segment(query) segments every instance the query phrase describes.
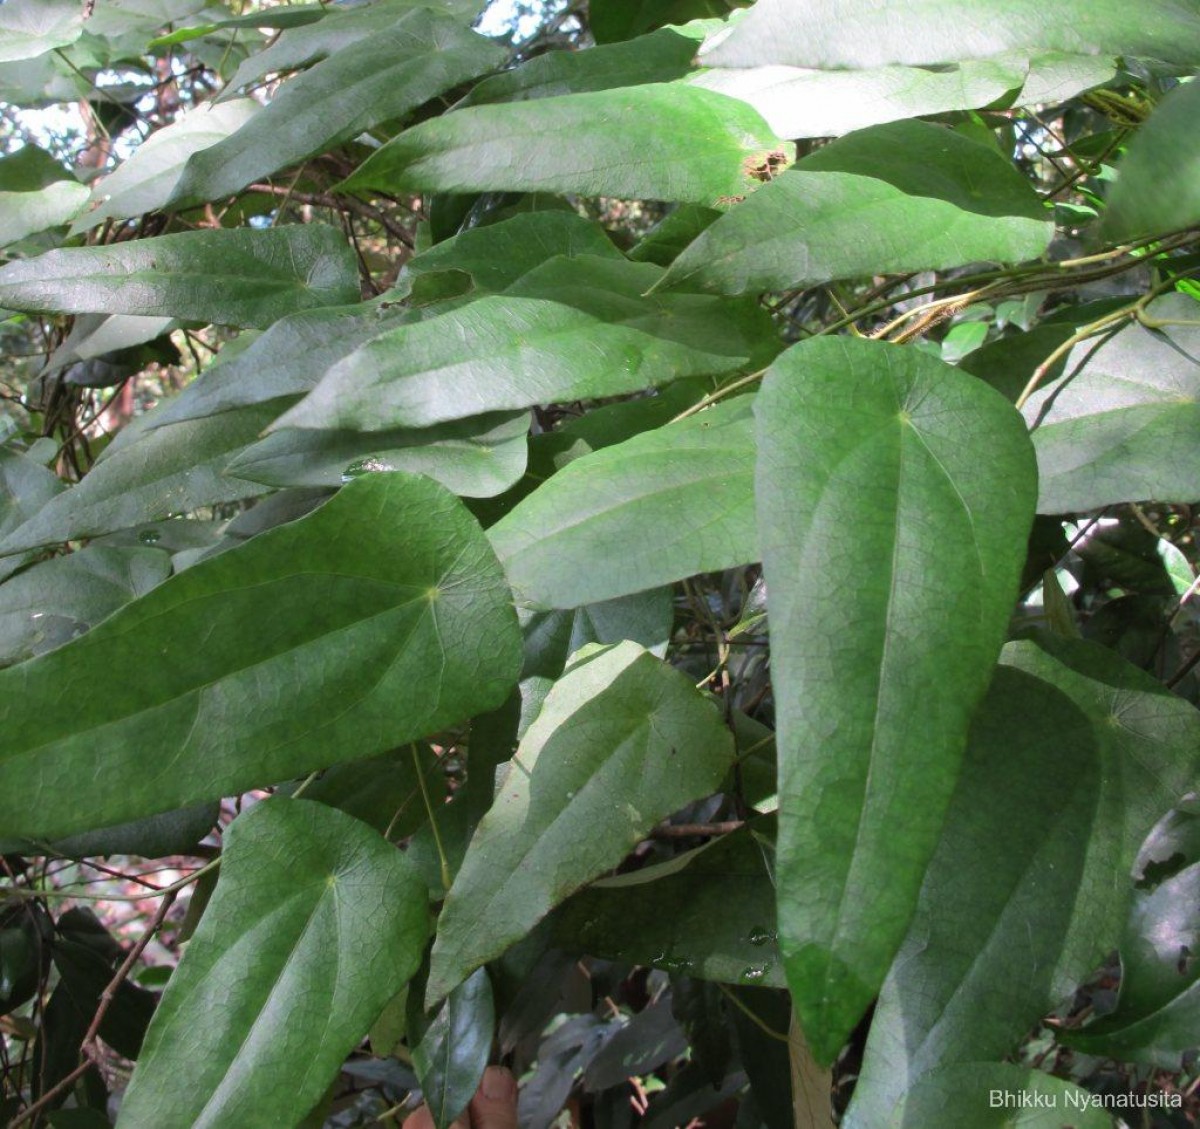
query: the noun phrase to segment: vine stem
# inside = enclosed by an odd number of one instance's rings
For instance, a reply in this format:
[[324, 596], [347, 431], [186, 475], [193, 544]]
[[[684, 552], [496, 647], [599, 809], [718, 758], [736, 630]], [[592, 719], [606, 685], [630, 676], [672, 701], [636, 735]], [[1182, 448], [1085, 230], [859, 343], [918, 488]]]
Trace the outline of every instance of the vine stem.
[[672, 418], [671, 423], [675, 423], [698, 413], [715, 403], [727, 397], [733, 393], [758, 381], [764, 376], [767, 370], [765, 368], [751, 373], [717, 389], [706, 395], [699, 401]]
[[443, 889], [448, 891], [451, 885], [452, 879], [447, 858], [420, 762], [416, 744], [412, 743], [410, 749], [416, 774], [425, 808], [429, 818], [432, 835], [439, 860], [441, 877]]
[[97, 1007], [81, 1044], [81, 1062], [68, 1074], [10, 1122], [9, 1129], [13, 1129], [33, 1119], [44, 1109], [72, 1087], [97, 1061], [96, 1045], [100, 1027], [116, 994], [146, 947], [161, 927], [178, 891], [172, 890], [165, 895], [148, 927], [136, 944], [131, 949], [101, 993]]

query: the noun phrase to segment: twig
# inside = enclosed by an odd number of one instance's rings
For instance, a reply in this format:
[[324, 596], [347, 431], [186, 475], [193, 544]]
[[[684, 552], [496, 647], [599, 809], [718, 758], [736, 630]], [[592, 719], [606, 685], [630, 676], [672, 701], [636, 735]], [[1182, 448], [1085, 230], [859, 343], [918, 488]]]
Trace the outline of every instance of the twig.
[[746, 825], [744, 820], [729, 820], [709, 823], [662, 824], [654, 828], [650, 833], [650, 838], [665, 839], [699, 837], [713, 837], [728, 834]]

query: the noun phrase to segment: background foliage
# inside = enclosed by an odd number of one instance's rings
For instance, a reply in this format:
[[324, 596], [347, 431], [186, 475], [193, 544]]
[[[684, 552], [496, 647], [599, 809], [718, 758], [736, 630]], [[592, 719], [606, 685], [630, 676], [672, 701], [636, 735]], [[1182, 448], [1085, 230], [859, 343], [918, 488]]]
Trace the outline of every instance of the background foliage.
[[261, 0], [6, 0], [0, 8], [0, 377], [0, 1110], [14, 1127], [334, 1126], [397, 1123], [421, 1093], [442, 1129], [462, 1111], [488, 1061], [520, 1076], [522, 1125], [810, 1127], [1188, 1126], [1200, 1111], [1200, 842], [1196, 503], [1200, 496], [1200, 83], [1200, 12], [1190, 0], [911, 3], [661, 0], [482, 5], [466, 0], [276, 4]]

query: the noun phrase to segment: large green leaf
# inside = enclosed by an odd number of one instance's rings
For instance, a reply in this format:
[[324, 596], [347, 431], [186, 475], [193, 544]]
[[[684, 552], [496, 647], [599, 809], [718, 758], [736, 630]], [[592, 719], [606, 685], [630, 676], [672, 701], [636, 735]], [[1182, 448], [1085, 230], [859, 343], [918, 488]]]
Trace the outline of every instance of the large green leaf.
[[308, 517], [266, 532], [171, 579], [68, 646], [0, 673], [0, 717], [6, 740], [0, 759], [0, 824], [10, 834], [44, 838], [117, 822], [266, 784], [335, 763], [377, 753], [499, 704], [516, 681], [521, 663], [519, 631], [500, 569], [477, 525], [457, 500], [428, 479], [397, 473], [367, 476], [350, 484]]
[[124, 1129], [237, 1126], [252, 1129], [299, 1124], [324, 1093], [344, 1061], [381, 1011], [418, 968], [429, 925], [422, 884], [407, 859], [369, 827], [329, 807], [302, 800], [273, 799], [241, 815], [225, 832], [220, 881], [152, 1022], [119, 1117]]
[[822, 70], [780, 66], [708, 69], [688, 81], [740, 99], [752, 105], [778, 134], [789, 138], [837, 136], [870, 126], [922, 115], [983, 107], [1022, 87], [1028, 67], [1025, 58], [1010, 56], [930, 69], [895, 65], [859, 70]]
[[629, 42], [605, 45], [583, 51], [552, 51], [535, 57], [517, 67], [486, 79], [477, 84], [459, 105], [468, 106], [499, 102], [511, 102], [676, 80], [694, 69], [694, 58], [703, 32], [689, 28], [663, 28]]
[[1120, 0], [1064, 0], [1050, 5], [1038, 0], [918, 0], [900, 6], [882, 5], [872, 0], [817, 0], [801, 5], [789, 0], [761, 0], [725, 37], [713, 39], [701, 59], [711, 66], [748, 67], [775, 64], [826, 69], [855, 69], [899, 63], [912, 65], [939, 64], [1019, 52], [1053, 50], [1082, 54], [1149, 56], [1186, 65], [1200, 61], [1200, 14], [1188, 0], [1146, 0], [1135, 6]]
[[205, 103], [178, 118], [170, 125], [152, 134], [123, 162], [111, 173], [99, 181], [90, 196], [96, 207], [75, 221], [72, 231], [85, 231], [109, 218], [126, 218], [165, 208], [170, 200], [189, 160], [196, 152], [213, 146], [244, 126], [261, 108], [254, 99], [246, 98], [217, 104]]
[[235, 456], [226, 467], [225, 474], [273, 486], [336, 486], [356, 474], [394, 470], [425, 474], [463, 497], [489, 497], [503, 492], [521, 477], [526, 467], [529, 413], [485, 415], [428, 429], [369, 432], [287, 429], [275, 432]]
[[539, 715], [526, 734], [489, 812], [481, 821], [447, 897], [434, 946], [427, 995], [429, 1002], [440, 1000], [478, 966], [503, 952], [568, 895], [617, 864], [665, 815], [716, 790], [729, 767], [733, 741], [718, 712], [685, 677], [631, 642], [597, 651], [578, 662], [552, 689]]
[[10, 554], [53, 543], [108, 533], [204, 506], [250, 498], [266, 492], [266, 487], [221, 473], [233, 454], [249, 446], [278, 413], [277, 405], [254, 405], [234, 413], [188, 421], [155, 430], [127, 428], [79, 483], [53, 498], [0, 541], [0, 554]]
[[386, 144], [340, 186], [345, 190], [464, 192], [502, 190], [558, 192], [714, 204], [731, 201], [758, 186], [756, 171], [772, 152], [787, 149], [749, 105], [713, 92], [680, 85], [647, 85], [467, 108], [421, 123]]
[[1039, 513], [1065, 513], [1089, 510], [1118, 502], [1146, 500], [1175, 501], [1200, 498], [1200, 326], [1196, 325], [1200, 304], [1183, 294], [1168, 295], [1150, 304], [1147, 317], [1166, 323], [1159, 329], [1132, 323], [1114, 334], [1081, 342], [1068, 355], [1062, 375], [1031, 396], [1023, 409], [1032, 431], [1040, 474]]
[[503, 296], [488, 296], [426, 321], [381, 332], [331, 367], [307, 398], [276, 421], [274, 427], [377, 429], [428, 426], [489, 411], [509, 410], [558, 401], [607, 397], [641, 390], [684, 377], [730, 372], [744, 365], [756, 343], [738, 332], [739, 313], [706, 296], [680, 295], [677, 301], [663, 303], [640, 295], [662, 275], [656, 266], [587, 257], [556, 258], [524, 276]]
[[1182, 84], [1169, 93], [1144, 126], [1140, 128], [1118, 168], [1118, 178], [1109, 196], [1109, 207], [1103, 224], [1105, 238], [1116, 241], [1139, 235], [1168, 232], [1200, 223], [1200, 140], [1194, 127], [1200, 108], [1200, 83], [1193, 81]]
[[715, 571], [758, 560], [758, 539], [754, 525], [754, 429], [748, 400], [741, 398], [576, 459], [536, 490], [488, 532], [518, 599], [535, 606], [569, 608], [631, 593], [707, 571]]
[[1128, 876], [1141, 843], [1157, 816], [1193, 784], [1200, 766], [1200, 714], [1144, 674], [1094, 644], [1046, 638], [1010, 645], [972, 730], [967, 757], [937, 850], [930, 864], [912, 927], [881, 993], [855, 1098], [846, 1123], [854, 1129], [875, 1129], [891, 1110], [897, 1126], [925, 1129], [921, 1103], [905, 1095], [923, 1079], [937, 1076], [954, 1064], [980, 1064], [1009, 1055], [1039, 1017], [1063, 1001], [1119, 941], [1131, 888]]
[[321, 63], [281, 86], [265, 109], [232, 136], [192, 156], [174, 193], [174, 206], [233, 195], [251, 182], [350, 140], [382, 122], [397, 119], [446, 90], [502, 63], [506, 52], [456, 21], [418, 7], [375, 33], [341, 49]]
[[72, 43], [81, 36], [83, 25], [83, 6], [74, 0], [8, 0], [0, 9], [0, 63], [7, 63], [34, 58]]
[[785, 983], [776, 943], [774, 869], [774, 819], [770, 817], [668, 861], [594, 883], [567, 901], [550, 919], [556, 944], [569, 952], [658, 967], [677, 974], [731, 983], [784, 987]]
[[1032, 449], [1018, 414], [994, 391], [923, 352], [847, 338], [822, 338], [793, 347], [773, 365], [755, 404], [758, 427], [758, 528], [769, 600], [779, 736], [779, 930], [788, 977], [805, 1035], [818, 1061], [831, 1061], [878, 989], [907, 927], [959, 768], [971, 713], [986, 688], [1017, 592], [1036, 489]]
[[706, 229], [669, 269], [664, 285], [699, 287], [728, 294], [809, 286], [834, 279], [959, 266], [977, 260], [1017, 261], [1041, 255], [1053, 232], [1052, 223], [1027, 181], [997, 151], [940, 126], [906, 120], [862, 130], [815, 151]]
[[197, 231], [102, 246], [60, 249], [0, 268], [0, 306], [21, 311], [39, 312], [135, 314], [260, 327], [298, 310], [353, 302], [359, 298], [355, 255], [342, 233], [320, 223], [258, 230], [244, 229]]
[[171, 569], [167, 553], [147, 547], [127, 549], [97, 546], [40, 563], [0, 585], [0, 665], [7, 665], [65, 643], [134, 598], [142, 595], [166, 579]]

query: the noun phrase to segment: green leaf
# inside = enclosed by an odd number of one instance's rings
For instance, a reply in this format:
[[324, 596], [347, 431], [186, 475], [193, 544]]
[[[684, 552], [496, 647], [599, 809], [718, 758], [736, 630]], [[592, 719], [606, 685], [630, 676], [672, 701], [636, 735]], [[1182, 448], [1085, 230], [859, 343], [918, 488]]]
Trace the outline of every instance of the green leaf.
[[997, 152], [940, 126], [909, 120], [866, 129], [816, 150], [708, 228], [672, 265], [663, 286], [685, 285], [728, 294], [806, 287], [835, 279], [959, 266], [977, 260], [1019, 261], [1041, 255], [1053, 232], [1053, 225], [1027, 181]]
[[524, 737], [492, 807], [480, 823], [446, 899], [432, 955], [427, 1000], [436, 1003], [487, 960], [499, 955], [567, 896], [615, 865], [666, 815], [716, 790], [731, 762], [732, 740], [715, 707], [683, 676], [633, 643], [622, 643], [582, 658], [552, 689], [540, 713]]
[[1002, 665], [975, 720], [959, 783], [928, 871], [910, 933], [883, 988], [869, 1039], [861, 1077], [847, 1120], [848, 1129], [875, 1129], [876, 1125], [926, 1126], [917, 1113], [923, 1103], [913, 1089], [923, 1077], [935, 1077], [945, 1068], [1003, 1058], [1035, 1022], [1084, 976], [1115, 938], [1104, 938], [1114, 875], [1085, 869], [1083, 845], [1096, 822], [1101, 767], [1093, 734], [1082, 712], [1059, 690], [1029, 674]]
[[142, 355], [135, 347], [157, 341], [179, 325], [174, 319], [123, 315], [98, 315], [80, 315], [74, 318], [70, 331], [45, 363], [43, 374], [58, 372], [77, 363], [98, 360], [103, 362], [107, 354]]
[[64, 484], [51, 470], [28, 454], [0, 446], [0, 536], [5, 537], [39, 512], [64, 490]]
[[696, 205], [680, 205], [673, 209], [640, 240], [628, 253], [631, 260], [652, 262], [664, 267], [669, 266], [682, 251], [722, 214], [716, 210]]
[[[572, 461], [489, 530], [489, 536], [518, 599], [536, 607], [570, 608], [631, 593], [704, 572], [722, 570], [759, 559], [753, 513], [754, 431], [748, 400], [740, 398]], [[596, 560], [605, 560], [604, 568], [593, 567]]]
[[310, 70], [283, 84], [263, 111], [228, 138], [190, 157], [171, 202], [177, 206], [230, 196], [256, 180], [342, 144], [381, 123], [400, 118], [441, 93], [504, 62], [505, 51], [452, 19], [418, 8], [369, 36], [342, 48]]
[[98, 182], [91, 194], [91, 202], [97, 206], [78, 219], [72, 227], [73, 233], [85, 231], [110, 218], [126, 218], [165, 208], [171, 200], [189, 159], [198, 151], [214, 146], [251, 120], [262, 109], [254, 99], [246, 98], [220, 103], [205, 103], [176, 118], [172, 124], [152, 134], [117, 168]]
[[276, 415], [279, 407], [267, 404], [155, 430], [128, 427], [110, 444], [91, 471], [76, 485], [56, 496], [0, 541], [0, 554], [10, 554], [49, 544], [108, 533], [204, 506], [245, 499], [267, 492], [265, 487], [222, 474], [232, 454], [251, 444]]
[[1092, 88], [1106, 84], [1112, 80], [1117, 70], [1116, 60], [1111, 56], [1082, 55], [1059, 52], [1040, 53], [1030, 60], [1028, 73], [1015, 104], [1022, 106], [1064, 102]]
[[780, 136], [802, 138], [837, 136], [874, 125], [930, 114], [984, 107], [1023, 86], [1028, 65], [1023, 57], [1009, 56], [932, 69], [897, 65], [855, 70], [818, 70], [774, 65], [741, 69], [715, 68], [701, 72], [688, 82], [743, 100], [754, 107]]
[[395, 470], [426, 474], [462, 497], [491, 497], [504, 491], [520, 478], [526, 467], [529, 413], [484, 415], [427, 429], [368, 432], [288, 429], [277, 431], [233, 457], [224, 471], [227, 475], [273, 486], [336, 486], [357, 474]]
[[[380, 755], [333, 766], [304, 787], [303, 797], [338, 809], [371, 826], [394, 842], [412, 834], [428, 820], [418, 770], [424, 778], [425, 789], [435, 805], [445, 801], [445, 776], [438, 758], [426, 745], [410, 745]], [[298, 781], [293, 785], [286, 785], [276, 792], [291, 795], [302, 782]]]
[[716, 981], [775, 987], [786, 986], [775, 936], [774, 837], [774, 817], [769, 817], [665, 862], [597, 882], [572, 897], [550, 918], [555, 944], [569, 952], [661, 968], [672, 973]]
[[1100, 859], [1114, 890], [1112, 910], [1124, 921], [1123, 907], [1128, 894], [1126, 875], [1131, 871], [1142, 844], [1162, 814], [1193, 789], [1200, 774], [1200, 712], [1151, 677], [1103, 647], [1090, 643], [1041, 633], [1035, 642], [1011, 643], [1005, 649], [1002, 662], [1043, 679], [1070, 697], [1088, 718], [1101, 752], [1103, 791], [1098, 808], [1098, 822], [1106, 826], [1106, 834], [1094, 834], [1086, 849]]
[[499, 102], [511, 102], [670, 81], [680, 78], [692, 70], [702, 31], [689, 28], [664, 28], [626, 43], [603, 45], [582, 51], [551, 51], [528, 60], [517, 67], [479, 82], [458, 105], [464, 107]]
[[411, 1054], [424, 1099], [436, 1129], [446, 1129], [466, 1108], [474, 1094], [489, 1060], [495, 1021], [491, 984], [486, 969], [480, 968], [448, 995]]
[[590, 0], [588, 13], [589, 27], [598, 43], [605, 44], [641, 36], [667, 24], [678, 24], [706, 17], [726, 17], [732, 4], [723, 0]]
[[791, 348], [771, 368], [755, 404], [758, 427], [758, 526], [771, 614], [772, 662], [778, 695], [780, 802], [778, 860], [779, 928], [788, 978], [807, 1041], [819, 1063], [831, 1062], [876, 992], [907, 927], [957, 774], [972, 711], [986, 689], [1017, 591], [1036, 488], [1031, 446], [1017, 413], [996, 392], [917, 350], [846, 338], [820, 338]]
[[[0, 542], [36, 514], [56, 496], [64, 490], [64, 484], [52, 471], [29, 455], [9, 448], [0, 447]], [[0, 557], [0, 582], [8, 577], [25, 563], [26, 556]]]
[[421, 315], [412, 311], [358, 305], [304, 311], [279, 320], [242, 350], [231, 350], [229, 344], [209, 367], [177, 397], [163, 402], [145, 417], [145, 427], [149, 430], [275, 401], [277, 415], [285, 397], [298, 397], [311, 390], [330, 367], [361, 344], [394, 325], [418, 319]]
[[424, 427], [485, 412], [517, 409], [558, 401], [616, 396], [691, 376], [730, 372], [744, 364], [754, 343], [735, 331], [740, 316], [709, 298], [688, 294], [662, 304], [631, 289], [647, 289], [662, 273], [652, 266], [585, 257], [573, 259], [558, 257], [520, 279], [506, 295], [485, 297], [420, 323], [405, 325], [380, 333], [331, 367], [306, 399], [279, 418], [272, 427], [372, 430]]
[[952, 1110], [953, 1129], [1064, 1129], [1113, 1129], [1113, 1119], [1105, 1110], [1101, 1097], [1071, 1082], [1014, 1063], [992, 1063], [954, 1064], [922, 1078], [907, 1096], [903, 1108], [886, 1121], [872, 1124], [894, 1129], [909, 1125], [923, 1129], [950, 1124], [946, 1120], [947, 1111]]
[[621, 259], [620, 253], [601, 226], [572, 212], [542, 211], [519, 214], [501, 222], [469, 229], [428, 249], [408, 261], [401, 270], [396, 286], [397, 291], [405, 293], [424, 275], [445, 271], [460, 271], [469, 274], [476, 292], [501, 293], [523, 276], [550, 259], [560, 256], [574, 258], [585, 256]]
[[148, 859], [189, 853], [218, 823], [221, 808], [217, 802], [208, 802], [113, 826], [86, 832], [56, 840], [49, 844], [21, 841], [16, 848], [29, 853], [42, 853], [57, 857], [79, 859], [118, 855], [133, 855]]
[[1194, 126], [1200, 107], [1200, 83], [1194, 80], [1180, 84], [1169, 92], [1147, 122], [1138, 130], [1118, 168], [1117, 180], [1109, 196], [1109, 207], [1102, 226], [1105, 241], [1118, 242], [1139, 235], [1167, 232], [1196, 225], [1200, 220], [1200, 144]]
[[1200, 1028], [1200, 966], [1195, 958], [1200, 945], [1200, 863], [1193, 863], [1149, 892], [1136, 893], [1121, 948], [1122, 974], [1119, 1006], [1115, 1012], [1064, 1037], [1064, 1042], [1072, 1048], [1125, 1062], [1143, 1063], [1174, 1071], [1181, 1069], [1182, 1055], [1197, 1045], [1197, 1032]]
[[133, 314], [261, 327], [298, 310], [353, 302], [359, 297], [355, 254], [339, 231], [319, 223], [258, 230], [244, 229], [198, 231], [129, 241], [107, 246], [60, 249], [0, 268], [0, 306], [28, 312]]
[[0, 192], [0, 245], [7, 245], [52, 227], [66, 224], [80, 211], [88, 197], [88, 189], [83, 185], [65, 178], [35, 191]]
[[266, 1127], [297, 1124], [322, 1096], [342, 1062], [418, 967], [428, 928], [422, 885], [406, 858], [371, 829], [334, 809], [302, 800], [270, 800], [241, 815], [225, 832], [221, 874], [215, 893], [156, 1013], [121, 1109], [121, 1122], [130, 1129], [159, 1129], [166, 1125]]
[[1141, 672], [1096, 645], [1046, 635], [1035, 642], [1010, 644], [972, 729], [967, 757], [937, 850], [929, 866], [911, 930], [882, 989], [855, 1098], [846, 1123], [852, 1129], [872, 1129], [903, 1101], [903, 1116], [894, 1115], [895, 1125], [924, 1129], [923, 1108], [913, 1088], [920, 1079], [937, 1077], [954, 1064], [982, 1063], [1009, 1055], [1038, 1018], [1065, 999], [1117, 943], [1130, 894], [1129, 874], [1141, 843], [1161, 812], [1193, 785], [1200, 765], [1200, 713]]
[[34, 58], [72, 43], [81, 36], [83, 25], [83, 7], [74, 0], [7, 0], [0, 9], [0, 63], [7, 63]]
[[96, 546], [35, 565], [0, 585], [0, 665], [7, 665], [51, 649], [71, 640], [124, 604], [145, 593], [166, 579], [170, 572], [170, 560], [166, 553], [150, 548], [123, 549]]
[[[541, 708], [547, 694], [566, 668], [570, 656], [590, 643], [611, 644], [631, 640], [662, 657], [665, 653], [674, 621], [673, 591], [666, 586], [566, 611], [533, 612], [518, 608], [524, 639], [524, 658], [520, 686], [520, 707], [516, 730], [518, 736], [523, 735]], [[489, 788], [488, 804], [492, 798]]]
[[517, 680], [521, 643], [506, 584], [480, 530], [457, 500], [428, 479], [398, 473], [368, 476], [347, 486], [313, 513], [194, 566], [123, 609], [78, 641], [38, 659], [0, 671], [0, 718], [7, 738], [0, 759], [0, 824], [9, 834], [49, 838], [245, 790], [336, 763], [381, 752], [500, 704]]
[[917, 0], [902, 7], [882, 6], [872, 0], [817, 0], [800, 6], [789, 0], [760, 0], [746, 17], [734, 24], [728, 35], [711, 41], [701, 60], [710, 66], [747, 67], [775, 64], [824, 69], [856, 69], [896, 64], [918, 65], [947, 63], [1017, 52], [1052, 50], [1079, 54], [1147, 56], [1188, 66], [1200, 61], [1200, 14], [1184, 0], [1146, 0], [1134, 8], [1121, 0], [1066, 0], [1050, 6], [1038, 0]]
[[[457, 16], [474, 15], [480, 5], [473, 0], [374, 0], [373, 3], [339, 7], [326, 7], [322, 18], [316, 22], [305, 19], [302, 24], [293, 17], [278, 38], [265, 49], [251, 54], [239, 67], [228, 87], [231, 91], [257, 83], [271, 73], [286, 72], [311, 65], [357, 43], [385, 33], [414, 9], [431, 7]], [[271, 10], [253, 14], [261, 23], [247, 20], [253, 26], [271, 26]]]
[[342, 191], [430, 191], [434, 192], [545, 191], [699, 203], [712, 206], [749, 192], [760, 183], [753, 172], [772, 152], [788, 149], [748, 105], [715, 93], [681, 85], [648, 85], [468, 108], [423, 122], [390, 141], [340, 186]]
[[1116, 502], [1144, 500], [1175, 501], [1200, 497], [1200, 325], [1195, 324], [1200, 305], [1185, 295], [1175, 294], [1156, 299], [1146, 310], [1150, 325], [1161, 319], [1163, 327], [1151, 329], [1135, 323], [1106, 336], [1078, 343], [1067, 357], [1063, 375], [1032, 395], [1022, 409], [1032, 431], [1040, 471], [1039, 512], [1056, 514], [1091, 510]]
[[0, 192], [11, 193], [33, 192], [62, 180], [71, 179], [68, 169], [44, 149], [28, 143], [16, 151], [0, 158]]

